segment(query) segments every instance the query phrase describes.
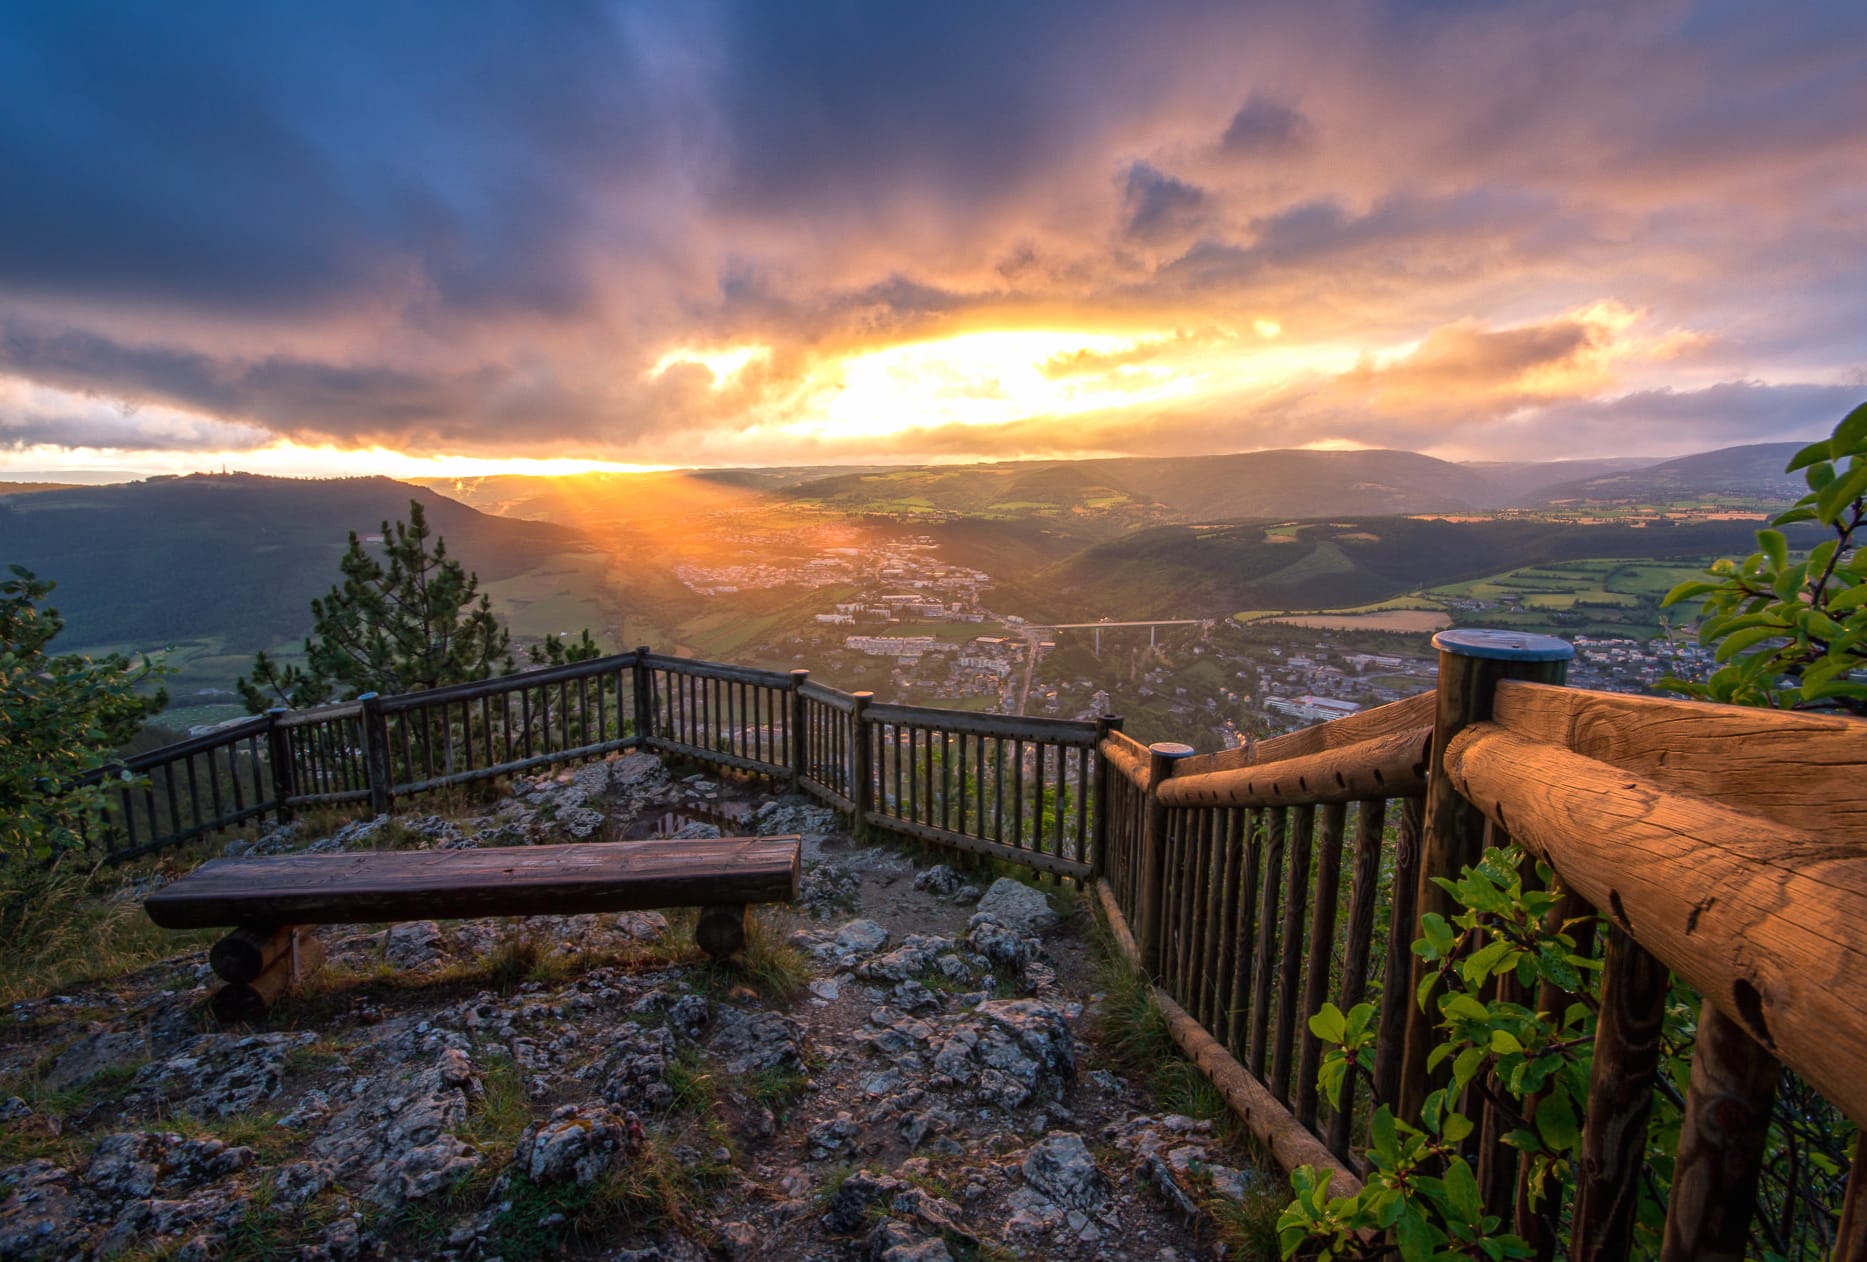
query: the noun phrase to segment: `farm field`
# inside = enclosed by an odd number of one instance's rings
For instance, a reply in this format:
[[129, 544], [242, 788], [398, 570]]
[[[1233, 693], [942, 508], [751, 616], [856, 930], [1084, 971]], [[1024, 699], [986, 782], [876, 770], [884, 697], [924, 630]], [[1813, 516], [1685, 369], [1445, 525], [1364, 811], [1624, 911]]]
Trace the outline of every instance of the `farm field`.
[[1238, 623], [1271, 622], [1322, 629], [1428, 631], [1451, 625], [1490, 626], [1548, 633], [1623, 636], [1648, 639], [1662, 631], [1660, 602], [1673, 586], [1698, 575], [1711, 558], [1700, 559], [1660, 560], [1584, 559], [1541, 563], [1463, 582], [1440, 585], [1382, 601], [1336, 609], [1242, 611], [1233, 616]]

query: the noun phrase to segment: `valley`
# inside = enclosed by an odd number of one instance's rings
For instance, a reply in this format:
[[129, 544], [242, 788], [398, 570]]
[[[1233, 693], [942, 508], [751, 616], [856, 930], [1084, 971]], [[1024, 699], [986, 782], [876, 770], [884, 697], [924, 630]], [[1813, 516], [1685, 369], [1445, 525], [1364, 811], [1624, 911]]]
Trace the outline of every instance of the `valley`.
[[1447, 625], [1504, 626], [1614, 644], [1629, 687], [1672, 669], [1659, 598], [1715, 556], [1743, 553], [1781, 478], [1773, 445], [1650, 464], [1628, 461], [1467, 468], [1403, 452], [1258, 452], [1199, 461], [1132, 459], [837, 470], [817, 468], [431, 480], [417, 485], [370, 478], [327, 483], [220, 474], [0, 496], [0, 551], [55, 580], [72, 650], [156, 654], [166, 663], [167, 726], [185, 731], [240, 716], [232, 685], [259, 649], [291, 659], [307, 624], [309, 600], [330, 588], [348, 531], [370, 537], [416, 497], [522, 645], [588, 628], [605, 652], [646, 644], [676, 654], [782, 669], [804, 666], [825, 683], [925, 705], [1070, 717], [1119, 712], [1139, 739], [1187, 739], [1212, 749], [1429, 687], [1432, 631]]

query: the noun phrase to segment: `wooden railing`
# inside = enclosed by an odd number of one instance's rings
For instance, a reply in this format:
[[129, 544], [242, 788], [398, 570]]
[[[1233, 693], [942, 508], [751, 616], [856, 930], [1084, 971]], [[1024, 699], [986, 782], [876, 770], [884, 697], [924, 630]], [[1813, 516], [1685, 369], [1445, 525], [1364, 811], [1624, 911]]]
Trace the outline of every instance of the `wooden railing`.
[[[640, 747], [769, 777], [846, 811], [859, 834], [880, 829], [1094, 883], [1117, 940], [1149, 977], [1175, 1037], [1283, 1165], [1327, 1168], [1339, 1195], [1359, 1186], [1373, 1105], [1413, 1119], [1440, 1077], [1428, 1067], [1437, 1009], [1414, 1002], [1426, 975], [1410, 951], [1423, 915], [1452, 909], [1439, 883], [1508, 839], [1554, 868], [1565, 900], [1558, 910], [1603, 964], [1594, 1071], [1574, 1194], [1533, 1206], [1504, 1133], [1514, 1124], [1503, 1105], [1480, 1095], [1470, 1147], [1488, 1209], [1551, 1257], [1565, 1229], [1576, 1257], [1627, 1256], [1660, 1050], [1656, 1035], [1674, 977], [1703, 996], [1665, 1227], [1667, 1258], [1744, 1257], [1772, 1103], [1785, 1067], [1856, 1123], [1867, 1121], [1867, 723], [1559, 688], [1570, 649], [1559, 639], [1446, 632], [1436, 691], [1242, 749], [1197, 757], [1187, 745], [1139, 745], [1114, 720], [1054, 721], [884, 704], [786, 673], [634, 653], [422, 693], [263, 716], [94, 772], [110, 803], [99, 847], [120, 858], [317, 803], [366, 802], [381, 812], [425, 790]], [[1378, 1003], [1373, 1071], [1332, 1103], [1316, 1087], [1323, 1047], [1307, 1020], [1327, 1001], [1346, 1011], [1364, 1000]], [[1867, 1163], [1854, 1162], [1833, 1256], [1867, 1260]]]
[[[1778, 1081], [1788, 1069], [1853, 1122], [1867, 1121], [1867, 731], [1861, 721], [1559, 688], [1569, 649], [1560, 639], [1466, 632], [1444, 634], [1437, 691], [1258, 745], [1198, 759], [1183, 745], [1140, 746], [1117, 732], [1100, 743], [1108, 778], [1099, 894], [1125, 950], [1150, 977], [1174, 1035], [1286, 1168], [1304, 1164], [1330, 1170], [1336, 1195], [1358, 1189], [1372, 1104], [1413, 1120], [1445, 1071], [1430, 1067], [1438, 1007], [1415, 1002], [1427, 975], [1410, 950], [1423, 914], [1454, 910], [1438, 879], [1454, 877], [1489, 845], [1514, 841], [1555, 870], [1563, 898], [1556, 913], [1603, 966], [1591, 1080], [1574, 1189], [1536, 1201], [1504, 1135], [1523, 1121], [1504, 1092], [1472, 1092], [1468, 1104], [1478, 1125], [1467, 1144], [1488, 1211], [1550, 1258], [1566, 1233], [1569, 1257], [1628, 1257], [1641, 1186], [1657, 1187], [1646, 1164], [1648, 1115], [1659, 1086], [1660, 1031], [1675, 978], [1702, 996], [1664, 1229], [1663, 1259], [1753, 1256], [1752, 1220]], [[1345, 1010], [1379, 991], [1375, 1060], [1359, 1100], [1354, 1073], [1334, 1106], [1316, 1088], [1322, 1046], [1307, 1022], [1327, 1001]], [[1788, 1255], [1867, 1259], [1867, 1162], [1855, 1160], [1842, 1205], [1829, 1204]], [[1558, 1013], [1572, 997], [1545, 992], [1521, 1000]]]
[[301, 711], [280, 710], [100, 769], [86, 779], [103, 786], [107, 807], [95, 844], [113, 859], [144, 854], [266, 815], [281, 819], [304, 807], [357, 803], [387, 814], [399, 798], [636, 747], [777, 779], [851, 814], [856, 830], [881, 829], [1012, 860], [1040, 870], [1087, 878], [1094, 864], [1095, 745], [1108, 723], [1031, 719], [872, 703], [870, 693], [849, 693], [810, 681], [806, 670], [779, 672], [658, 655], [644, 648], [615, 656], [392, 697], [367, 694], [356, 701]]

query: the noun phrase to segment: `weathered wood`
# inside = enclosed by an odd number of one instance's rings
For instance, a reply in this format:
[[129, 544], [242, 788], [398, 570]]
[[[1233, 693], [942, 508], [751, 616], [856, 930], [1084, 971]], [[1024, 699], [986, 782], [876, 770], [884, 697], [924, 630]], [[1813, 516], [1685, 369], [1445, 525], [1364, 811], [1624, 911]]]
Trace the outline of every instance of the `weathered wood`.
[[[391, 770], [387, 723], [380, 696], [373, 691], [359, 698], [362, 709], [362, 732], [364, 744], [364, 761], [371, 811], [378, 816], [392, 813], [394, 805], [393, 784], [394, 778]], [[470, 746], [467, 761], [472, 762]]]
[[[339, 720], [359, 716], [362, 707], [358, 701], [313, 707], [301, 710], [281, 710], [278, 726], [289, 729], [303, 727], [316, 727]], [[424, 697], [430, 694], [417, 693], [408, 696]]]
[[[1353, 1196], [1360, 1188], [1360, 1181], [1291, 1116], [1288, 1110], [1245, 1070], [1239, 1062], [1171, 998], [1155, 988], [1153, 995], [1177, 1044], [1217, 1088], [1233, 1110], [1287, 1172], [1301, 1165], [1313, 1165], [1331, 1174], [1331, 1195]], [[1140, 967], [1140, 951], [1114, 893], [1106, 881], [1096, 881], [1096, 893], [1118, 950], [1131, 966]]]
[[1835, 1247], [1831, 1255], [1832, 1262], [1867, 1262], [1867, 1129], [1857, 1134], [1849, 1178], [1837, 1231]]
[[1148, 748], [1121, 732], [1111, 731], [1097, 745], [1103, 764], [1113, 772], [1118, 773], [1144, 792], [1148, 788], [1149, 765]]
[[869, 818], [870, 828], [892, 832], [990, 858], [1000, 859], [1048, 873], [1082, 879], [1090, 875], [1090, 865], [1044, 853], [1013, 847], [911, 820], [873, 813]]
[[[292, 739], [290, 730], [281, 723], [282, 717], [290, 712], [282, 708], [273, 708], [267, 712], [268, 726], [266, 730], [269, 769], [273, 799], [271, 805], [281, 820], [289, 818], [291, 809], [290, 804], [295, 789], [292, 762]], [[153, 805], [150, 801], [149, 820], [152, 833], [158, 832]]]
[[[1546, 1262], [1553, 1258], [1560, 1232], [1559, 1212], [1562, 1189], [1554, 1181], [1540, 1191], [1532, 1185], [1530, 1162], [1520, 1162], [1513, 1206], [1513, 1219], [1517, 1233], [1527, 1242], [1536, 1258]], [[1588, 959], [1593, 955], [1598, 913], [1581, 895], [1564, 885], [1559, 898], [1543, 919], [1543, 931], [1550, 936], [1567, 931], [1574, 942], [1574, 954]], [[1546, 1018], [1559, 1022], [1578, 997], [1546, 980], [1538, 986], [1535, 1009]], [[1526, 1117], [1535, 1117], [1543, 1092], [1533, 1092], [1524, 1100], [1523, 1111]]]
[[[1415, 916], [1452, 916], [1453, 897], [1436, 883], [1438, 878], [1456, 878], [1462, 868], [1476, 863], [1482, 854], [1485, 822], [1477, 808], [1460, 795], [1444, 774], [1445, 750], [1466, 726], [1489, 719], [1498, 682], [1508, 678], [1529, 678], [1544, 682], [1562, 682], [1573, 649], [1563, 641], [1548, 637], [1465, 631], [1438, 634], [1433, 640], [1440, 653]], [[1422, 1104], [1435, 1085], [1449, 1078], [1449, 1066], [1443, 1064], [1435, 1071], [1427, 1067], [1438, 1019], [1437, 988], [1420, 993], [1430, 976], [1425, 960], [1414, 959], [1407, 973], [1409, 1004], [1398, 1112], [1402, 1120], [1416, 1121]]]
[[1097, 739], [1096, 724], [1094, 720], [1071, 720], [988, 714], [888, 703], [875, 703], [868, 707], [870, 721], [919, 728], [1031, 741], [1049, 745], [1088, 747]]
[[321, 966], [326, 955], [318, 937], [301, 929], [291, 931], [292, 946], [272, 961], [265, 970], [249, 983], [228, 982], [210, 997], [210, 1007], [217, 1019], [224, 1024], [258, 1019], [296, 983]]
[[1278, 958], [1279, 965], [1276, 1031], [1272, 1051], [1271, 1089], [1276, 1097], [1286, 1102], [1292, 1099], [1290, 1089], [1301, 998], [1298, 991], [1303, 964], [1303, 930], [1308, 897], [1308, 875], [1313, 854], [1315, 807], [1299, 806], [1292, 810], [1288, 845], [1289, 867], [1288, 886], [1283, 904], [1283, 920]]
[[800, 843], [793, 837], [686, 841], [678, 846], [652, 841], [460, 850], [270, 856], [213, 860], [148, 897], [144, 907], [156, 925], [173, 929], [269, 922], [301, 925], [509, 915], [572, 914], [736, 902], [753, 903], [794, 900], [798, 890]]
[[1250, 1017], [1249, 1064], [1252, 1073], [1262, 1079], [1266, 1067], [1271, 1027], [1271, 1006], [1280, 887], [1282, 877], [1287, 809], [1271, 808], [1264, 812], [1264, 841], [1261, 859], [1256, 944], [1254, 949], [1253, 988]]
[[1669, 1193], [1661, 1262], [1741, 1262], [1747, 1255], [1748, 1236], [1780, 1071], [1778, 1063], [1737, 1024], [1708, 1002], [1701, 1005], [1675, 1167]]
[[[1141, 948], [1143, 971], [1153, 978], [1159, 972], [1163, 951], [1164, 901], [1168, 892], [1166, 857], [1168, 834], [1168, 811], [1155, 791], [1147, 792], [1141, 851], [1141, 888], [1139, 913], [1136, 924], [1137, 938]], [[1170, 742], [1150, 745], [1149, 784], [1160, 785], [1170, 777], [1173, 763], [1192, 754], [1191, 746]]]
[[1244, 746], [1192, 758], [1180, 773], [1188, 776], [1251, 766], [1262, 766], [1344, 747], [1430, 725], [1434, 714], [1434, 693], [1428, 692], [1256, 743], [1248, 749]]
[[1714, 798], [1730, 807], [1823, 836], [1867, 841], [1867, 776], [1860, 775], [1867, 725], [1857, 718], [1547, 687], [1528, 683], [1500, 684], [1493, 720], [1517, 734], [1632, 771], [1670, 789]]
[[708, 956], [715, 960], [721, 960], [743, 949], [748, 941], [748, 907], [741, 903], [708, 905], [700, 910], [695, 929], [696, 942]]
[[256, 926], [243, 926], [210, 947], [209, 962], [214, 972], [226, 982], [249, 983], [261, 975], [272, 962], [290, 951], [294, 932], [291, 926]]
[[1118, 899], [1106, 880], [1096, 880], [1095, 885], [1098, 898], [1118, 951], [1131, 967], [1139, 969], [1141, 964], [1139, 949], [1125, 916], [1121, 913]]
[[1305, 1126], [1315, 1129], [1318, 1104], [1317, 1074], [1321, 1057], [1320, 1039], [1309, 1029], [1308, 1020], [1326, 1003], [1333, 959], [1340, 879], [1340, 863], [1345, 823], [1345, 808], [1341, 803], [1325, 806], [1320, 815], [1310, 937], [1303, 1002], [1299, 1011], [1301, 1044], [1296, 1081], [1297, 1117]]
[[866, 690], [853, 693], [848, 752], [849, 798], [854, 802], [851, 817], [851, 834], [859, 841], [867, 841], [870, 815], [877, 812], [877, 806], [872, 761], [876, 728], [866, 716], [874, 695]]
[[1554, 865], [1564, 882], [1594, 904], [1850, 1116], [1867, 1119], [1867, 1009], [1857, 1001], [1859, 977], [1867, 976], [1867, 850], [1766, 822], [1707, 800], [1667, 791], [1640, 776], [1482, 724], [1461, 735], [1447, 752], [1447, 775], [1524, 845]]
[[1383, 987], [1379, 1016], [1373, 1086], [1374, 1102], [1398, 1108], [1406, 1045], [1406, 1027], [1414, 1004], [1406, 984], [1413, 959], [1411, 945], [1418, 920], [1416, 910], [1424, 800], [1418, 796], [1403, 799], [1396, 831], [1396, 852], [1392, 878], [1389, 932], [1384, 952]]
[[1360, 1190], [1360, 1181], [1321, 1142], [1297, 1121], [1287, 1108], [1178, 1005], [1173, 999], [1157, 990], [1154, 995], [1174, 1040], [1285, 1171], [1304, 1165], [1315, 1167], [1328, 1174], [1330, 1195], [1353, 1195]]
[[1596, 1033], [1590, 1086], [1577, 1173], [1570, 1253], [1573, 1262], [1622, 1262], [1631, 1247], [1648, 1126], [1659, 1065], [1661, 1033], [1670, 982], [1668, 969], [1619, 926], [1611, 924], [1604, 962], [1600, 1015]]
[[[644, 658], [649, 668], [701, 681], [744, 683], [783, 690], [789, 687], [789, 673], [785, 672], [651, 653]], [[552, 671], [540, 671], [531, 676], [554, 683], [557, 677]], [[574, 678], [580, 672], [567, 668], [556, 668], [564, 672], [563, 677]], [[717, 710], [716, 706], [709, 709], [710, 714]]]
[[1161, 799], [1171, 806], [1316, 806], [1423, 792], [1431, 729], [1423, 727], [1276, 763], [1194, 775], [1177, 773], [1159, 788]]
[[[1346, 1014], [1363, 1001], [1366, 994], [1380, 876], [1380, 860], [1387, 803], [1378, 800], [1360, 803], [1357, 809], [1354, 855], [1344, 951], [1341, 1008]], [[1357, 1075], [1352, 1073], [1345, 1076], [1329, 1119], [1327, 1144], [1339, 1157], [1348, 1159]]]

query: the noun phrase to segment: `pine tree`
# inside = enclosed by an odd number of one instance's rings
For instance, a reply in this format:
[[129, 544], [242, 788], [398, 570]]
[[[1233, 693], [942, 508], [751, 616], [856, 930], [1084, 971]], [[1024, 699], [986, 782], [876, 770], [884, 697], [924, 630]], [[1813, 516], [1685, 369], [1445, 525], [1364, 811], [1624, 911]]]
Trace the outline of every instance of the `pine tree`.
[[[493, 614], [488, 597], [478, 590], [478, 578], [447, 555], [445, 540], [432, 534], [419, 501], [411, 501], [408, 522], [383, 523], [383, 561], [370, 553], [353, 530], [340, 565], [343, 580], [324, 597], [312, 601], [313, 632], [305, 641], [306, 666], [282, 665], [261, 652], [255, 660], [251, 679], [241, 678], [237, 685], [249, 710], [257, 714], [274, 705], [300, 707], [325, 703], [340, 692], [348, 700], [370, 691], [396, 694], [513, 673], [516, 669], [508, 632]], [[590, 641], [586, 632], [583, 642], [567, 647], [574, 652]]]

